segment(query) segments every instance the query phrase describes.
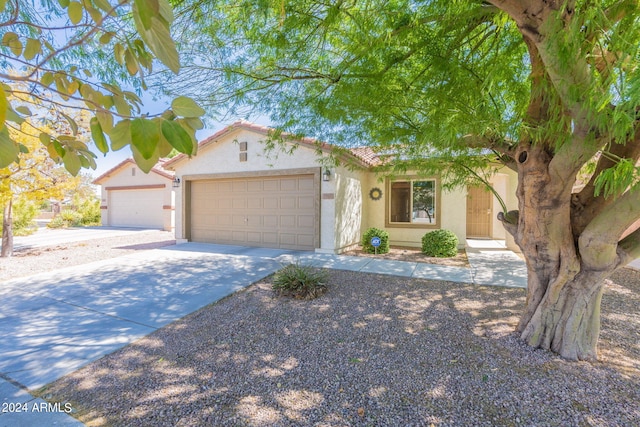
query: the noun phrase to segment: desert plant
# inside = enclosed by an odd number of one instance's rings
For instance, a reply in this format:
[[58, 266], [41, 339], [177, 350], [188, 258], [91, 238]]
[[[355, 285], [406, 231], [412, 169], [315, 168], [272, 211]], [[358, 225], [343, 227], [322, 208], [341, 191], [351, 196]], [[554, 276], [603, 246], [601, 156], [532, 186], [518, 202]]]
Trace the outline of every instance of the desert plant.
[[302, 266], [298, 264], [288, 264], [276, 273], [273, 279], [272, 286], [273, 290], [280, 295], [285, 295], [300, 299], [313, 299], [318, 297], [327, 291], [326, 283], [328, 276], [327, 271], [308, 266]]
[[372, 253], [376, 253], [376, 248], [370, 244], [373, 237], [379, 237], [381, 241], [380, 245], [377, 249], [377, 253], [383, 254], [389, 252], [389, 234], [387, 231], [373, 227], [367, 230], [363, 235], [361, 244], [365, 252]]
[[457, 255], [458, 238], [452, 231], [443, 229], [427, 232], [422, 238], [422, 252], [428, 256], [437, 257], [453, 257]]

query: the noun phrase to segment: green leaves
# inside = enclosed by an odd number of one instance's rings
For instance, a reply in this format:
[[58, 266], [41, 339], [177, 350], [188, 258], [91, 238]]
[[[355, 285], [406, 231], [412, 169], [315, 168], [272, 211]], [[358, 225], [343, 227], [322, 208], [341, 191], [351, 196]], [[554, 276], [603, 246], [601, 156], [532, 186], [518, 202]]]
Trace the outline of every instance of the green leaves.
[[90, 128], [92, 137], [99, 151], [105, 154], [109, 151], [109, 148], [101, 126], [99, 121], [97, 117], [93, 117], [90, 121]]
[[1, 84], [0, 87], [0, 130], [3, 130], [5, 127], [5, 123], [7, 110], [9, 107], [9, 103], [6, 97], [6, 94], [4, 89]]
[[171, 105], [173, 110], [176, 115], [187, 117], [199, 117], [205, 114], [205, 111], [192, 100], [192, 99], [185, 96], [180, 96], [173, 100]]
[[8, 166], [16, 160], [20, 151], [18, 146], [11, 138], [9, 134], [8, 130], [5, 125], [0, 131], [0, 168], [4, 168]]
[[[118, 150], [128, 146], [144, 170], [149, 170], [161, 156], [167, 156], [174, 148], [191, 156], [197, 149], [195, 132], [203, 126], [200, 118], [205, 112], [191, 98], [179, 97], [165, 113], [140, 117], [142, 102], [138, 94], [122, 89], [118, 82], [124, 72], [127, 86], [146, 89], [145, 78], [157, 59], [177, 74], [180, 67], [179, 56], [170, 31], [170, 26], [174, 18], [172, 7], [168, 0], [55, 0], [43, 4], [43, 11], [37, 22], [27, 14], [21, 15], [19, 24], [8, 26], [7, 31], [0, 34], [0, 41], [8, 60], [21, 65], [21, 69], [7, 70], [7, 80], [0, 87], [0, 165], [7, 165], [19, 158], [23, 146], [20, 142], [21, 125], [27, 121], [52, 159], [63, 164], [70, 173], [77, 174], [81, 168], [95, 168], [95, 155], [91, 150], [105, 154], [110, 150]], [[0, 0], [0, 12], [8, 6], [7, 0]], [[90, 136], [96, 146], [89, 148], [86, 137]], [[75, 115], [78, 108], [82, 109], [90, 115]], [[62, 23], [65, 27], [64, 37], [59, 37]], [[29, 93], [37, 93], [38, 97], [31, 97]]]
[[68, 14], [70, 21], [74, 24], [78, 24], [82, 20], [83, 12], [83, 8], [81, 3], [76, 1], [71, 1], [68, 5]]
[[148, 119], [140, 118], [132, 120], [130, 129], [131, 135], [131, 143], [139, 152], [144, 159], [150, 159], [153, 155], [158, 143], [160, 135], [159, 134], [159, 130], [156, 124]]
[[23, 55], [26, 60], [31, 60], [35, 57], [42, 52], [42, 46], [39, 40], [28, 37], [26, 46]]
[[16, 56], [20, 56], [22, 53], [23, 45], [19, 38], [17, 33], [12, 32], [8, 32], [3, 35], [2, 40], [2, 44], [9, 47], [12, 53]]
[[184, 128], [174, 121], [164, 120], [161, 126], [162, 134], [171, 145], [181, 153], [192, 154], [194, 145], [191, 136], [186, 132]]
[[170, 34], [169, 29], [170, 24], [173, 19], [173, 15], [166, 12], [171, 9], [166, 0], [135, 0], [132, 9], [135, 26], [142, 39], [159, 60], [171, 70], [177, 74], [180, 68], [179, 56], [174, 42]]
[[595, 181], [595, 189], [594, 193], [596, 197], [603, 193], [605, 198], [616, 197], [623, 193], [626, 190], [634, 187], [640, 183], [640, 167], [636, 166], [630, 159], [624, 158], [618, 158], [609, 153], [603, 153], [602, 155], [610, 158], [616, 162], [615, 165], [602, 171]]

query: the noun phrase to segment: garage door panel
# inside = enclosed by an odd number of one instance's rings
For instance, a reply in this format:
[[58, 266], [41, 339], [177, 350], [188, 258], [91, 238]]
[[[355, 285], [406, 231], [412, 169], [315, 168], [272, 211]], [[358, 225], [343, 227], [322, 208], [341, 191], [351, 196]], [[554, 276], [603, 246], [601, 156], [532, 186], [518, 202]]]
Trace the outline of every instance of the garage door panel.
[[306, 246], [313, 245], [313, 236], [311, 235], [298, 235], [298, 240], [297, 244], [300, 246]]
[[248, 209], [263, 209], [263, 199], [260, 197], [253, 197], [248, 200], [248, 204], [247, 205]]
[[[193, 182], [191, 188], [191, 220], [190, 237], [192, 241], [311, 250], [316, 247], [318, 238], [318, 209], [319, 189], [314, 175], [246, 178]], [[203, 221], [204, 217], [215, 218], [215, 222]], [[213, 186], [217, 190], [213, 192], [206, 191]], [[211, 201], [205, 205], [203, 199]]]
[[280, 240], [281, 244], [289, 246], [293, 246], [297, 245], [297, 236], [294, 234], [282, 233], [280, 236]]
[[262, 241], [262, 233], [258, 232], [248, 232], [247, 235], [247, 242], [250, 244], [260, 244]]
[[302, 216], [298, 216], [298, 227], [302, 229], [312, 229], [315, 219], [313, 216], [309, 215], [305, 216], [306, 215], [300, 215]]
[[263, 182], [263, 191], [266, 192], [272, 192], [277, 191], [280, 189], [279, 185], [280, 185], [279, 181], [275, 179], [268, 179]]
[[262, 233], [262, 237], [264, 245], [267, 246], [277, 246], [279, 242], [278, 241], [278, 233], [272, 232], [264, 232], [266, 233]]
[[249, 180], [247, 183], [247, 191], [252, 192], [262, 192], [263, 190], [263, 181], [261, 180]]
[[303, 209], [313, 210], [314, 206], [315, 206], [314, 199], [311, 197], [299, 197], [297, 201], [298, 203], [298, 208]]
[[156, 228], [163, 228], [164, 224], [163, 205], [163, 198], [164, 190], [160, 189], [140, 189], [136, 190], [109, 190], [109, 197], [108, 211], [109, 219], [109, 225], [114, 226]]
[[278, 218], [277, 216], [269, 215], [265, 215], [263, 218], [263, 222], [265, 227], [270, 228], [276, 228], [278, 225]]
[[296, 208], [296, 199], [289, 196], [282, 196], [280, 200], [280, 208], [283, 209], [287, 210], [291, 210]]
[[296, 216], [290, 215], [283, 215], [281, 216], [280, 217], [280, 226], [288, 229], [296, 227]]
[[275, 210], [279, 208], [279, 202], [278, 198], [268, 197], [270, 196], [265, 196], [264, 200], [263, 201], [264, 209], [267, 210]]
[[298, 189], [301, 190], [310, 190], [310, 191], [314, 189], [314, 182], [313, 177], [302, 177], [298, 179]]
[[234, 198], [232, 202], [232, 207], [234, 210], [241, 209], [245, 209], [247, 206], [247, 199], [245, 198]]

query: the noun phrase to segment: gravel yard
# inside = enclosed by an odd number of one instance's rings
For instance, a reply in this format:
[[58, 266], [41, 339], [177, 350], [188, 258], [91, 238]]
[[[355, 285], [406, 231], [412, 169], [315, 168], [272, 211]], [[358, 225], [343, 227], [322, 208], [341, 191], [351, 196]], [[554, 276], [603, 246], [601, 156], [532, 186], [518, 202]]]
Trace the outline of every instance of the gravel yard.
[[275, 296], [267, 279], [194, 313], [55, 382], [41, 391], [41, 395], [51, 401], [70, 402], [76, 411], [74, 416], [90, 426], [427, 426], [431, 425], [622, 426], [640, 425], [640, 272], [624, 268], [613, 277], [603, 300], [600, 363], [569, 363], [550, 353], [529, 348], [512, 333], [526, 294], [522, 289], [495, 288], [331, 270], [329, 292], [313, 301], [299, 301]]

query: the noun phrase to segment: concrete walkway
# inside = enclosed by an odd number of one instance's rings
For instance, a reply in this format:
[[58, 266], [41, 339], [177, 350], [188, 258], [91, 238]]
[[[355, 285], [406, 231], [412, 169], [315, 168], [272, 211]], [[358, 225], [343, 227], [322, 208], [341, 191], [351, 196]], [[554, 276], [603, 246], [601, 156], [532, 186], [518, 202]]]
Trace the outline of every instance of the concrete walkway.
[[468, 254], [471, 268], [454, 267], [349, 256], [320, 254], [271, 249], [189, 243], [139, 253], [5, 282], [0, 287], [0, 369], [0, 426], [25, 426], [44, 425], [75, 426], [83, 425], [66, 414], [64, 407], [57, 407], [32, 397], [27, 391], [35, 390], [192, 312], [251, 284], [278, 270], [284, 264], [291, 262], [336, 269], [487, 285], [526, 287], [526, 272], [523, 261], [514, 254], [499, 247], [469, 247]]

